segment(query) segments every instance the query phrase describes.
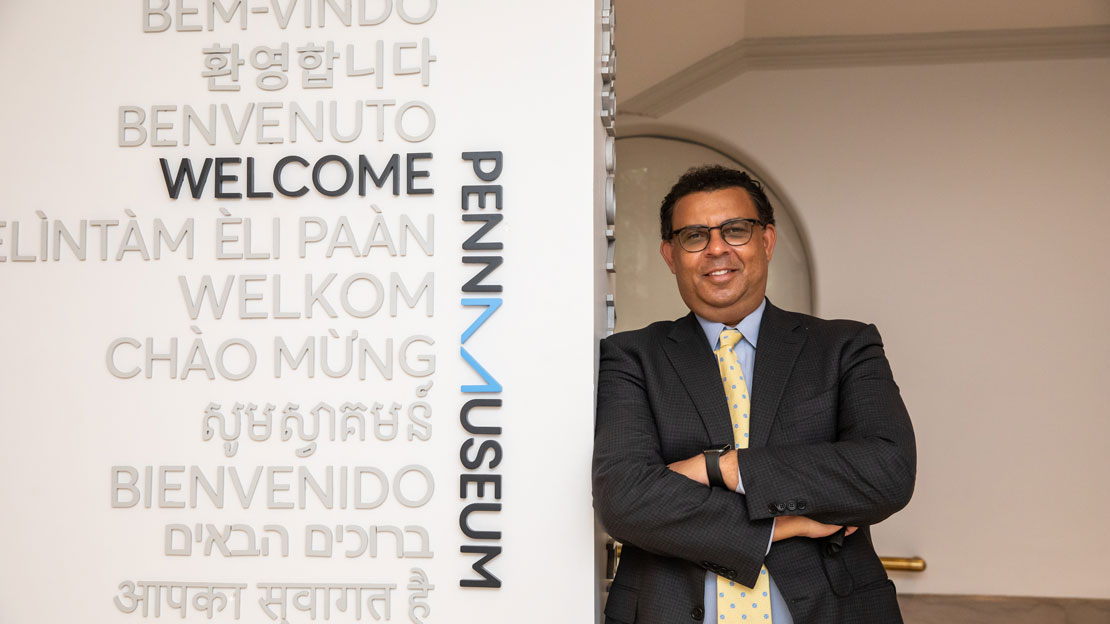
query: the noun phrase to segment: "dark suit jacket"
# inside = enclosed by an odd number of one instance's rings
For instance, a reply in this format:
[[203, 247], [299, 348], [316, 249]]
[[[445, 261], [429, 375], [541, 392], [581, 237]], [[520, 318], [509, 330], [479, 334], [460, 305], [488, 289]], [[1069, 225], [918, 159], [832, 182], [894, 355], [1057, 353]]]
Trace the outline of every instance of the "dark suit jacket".
[[[670, 624], [702, 620], [705, 570], [710, 570], [751, 587], [765, 562], [797, 623], [900, 623], [894, 588], [873, 549], [867, 528], [907, 505], [914, 487], [916, 459], [914, 434], [875, 327], [851, 321], [829, 321], [781, 310], [768, 303], [761, 324], [752, 382], [751, 447], [737, 452], [746, 495], [701, 485], [668, 469], [666, 464], [732, 443], [731, 423], [715, 357], [694, 315], [611, 336], [601, 343], [593, 472], [594, 506], [604, 526], [624, 547], [606, 609], [607, 623]], [[797, 514], [832, 524], [864, 527], [845, 539], [839, 554], [827, 556], [823, 539], [794, 538], [777, 542], [766, 552], [774, 517]]]

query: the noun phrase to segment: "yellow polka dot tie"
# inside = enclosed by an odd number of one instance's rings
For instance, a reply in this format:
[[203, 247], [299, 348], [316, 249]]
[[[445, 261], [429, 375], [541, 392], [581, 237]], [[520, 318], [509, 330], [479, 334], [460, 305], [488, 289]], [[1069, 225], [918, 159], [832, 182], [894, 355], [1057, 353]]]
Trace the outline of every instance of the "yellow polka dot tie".
[[[720, 335], [720, 345], [715, 352], [717, 357], [731, 418], [735, 449], [748, 448], [750, 413], [750, 401], [749, 390], [733, 347], [743, 338], [740, 330], [725, 328]], [[747, 587], [719, 576], [717, 578], [718, 601], [718, 621], [730, 623], [772, 622], [769, 592], [769, 579], [767, 570], [764, 565], [754, 587]]]

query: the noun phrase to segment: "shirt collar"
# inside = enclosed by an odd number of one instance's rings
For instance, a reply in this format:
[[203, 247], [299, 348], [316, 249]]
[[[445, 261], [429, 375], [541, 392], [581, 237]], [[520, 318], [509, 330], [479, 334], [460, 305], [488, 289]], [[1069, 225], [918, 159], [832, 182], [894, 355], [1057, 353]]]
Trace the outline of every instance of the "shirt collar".
[[[743, 336], [743, 340], [748, 342], [753, 348], [757, 347], [758, 336], [763, 314], [766, 306], [767, 301], [765, 297], [759, 307], [742, 320], [734, 328], [739, 330]], [[696, 318], [704, 332], [711, 349], [717, 348], [721, 331], [727, 326], [723, 323], [709, 321], [695, 314]]]

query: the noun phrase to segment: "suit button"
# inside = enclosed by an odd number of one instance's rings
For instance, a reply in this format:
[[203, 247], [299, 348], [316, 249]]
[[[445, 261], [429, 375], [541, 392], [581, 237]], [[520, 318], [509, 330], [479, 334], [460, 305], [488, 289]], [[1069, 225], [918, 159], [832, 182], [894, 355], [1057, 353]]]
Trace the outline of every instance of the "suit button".
[[791, 500], [787, 502], [787, 509], [791, 511], [792, 511], [796, 510], [797, 506], [795, 500]]
[[702, 620], [704, 616], [704, 611], [703, 607], [699, 606], [695, 606], [691, 611], [691, 618], [695, 620]]
[[735, 578], [737, 574], [735, 570], [729, 569], [731, 570], [727, 570], [727, 577], [731, 580], [735, 579]]
[[768, 504], [768, 511], [773, 514], [777, 512], [778, 510], [778, 506], [774, 503], [772, 502]]
[[702, 561], [701, 564], [702, 567], [709, 568], [711, 564], [707, 561]]
[[786, 511], [786, 505], [780, 502], [781, 503], [777, 503], [776, 507], [777, 511], [781, 513]]
[[797, 509], [800, 510], [805, 510], [807, 504], [805, 500], [800, 498], [797, 502]]

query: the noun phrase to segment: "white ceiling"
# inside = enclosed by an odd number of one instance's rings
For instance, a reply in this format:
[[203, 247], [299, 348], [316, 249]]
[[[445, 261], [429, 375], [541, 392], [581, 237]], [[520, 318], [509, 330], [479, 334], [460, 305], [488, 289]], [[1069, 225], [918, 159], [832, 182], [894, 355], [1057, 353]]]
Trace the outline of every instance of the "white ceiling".
[[743, 39], [843, 35], [858, 35], [1087, 26], [1110, 24], [1110, 0], [931, 0], [927, 2], [905, 0], [615, 0], [617, 16], [616, 44], [618, 59], [618, 86], [620, 98], [626, 100], [704, 58]]

